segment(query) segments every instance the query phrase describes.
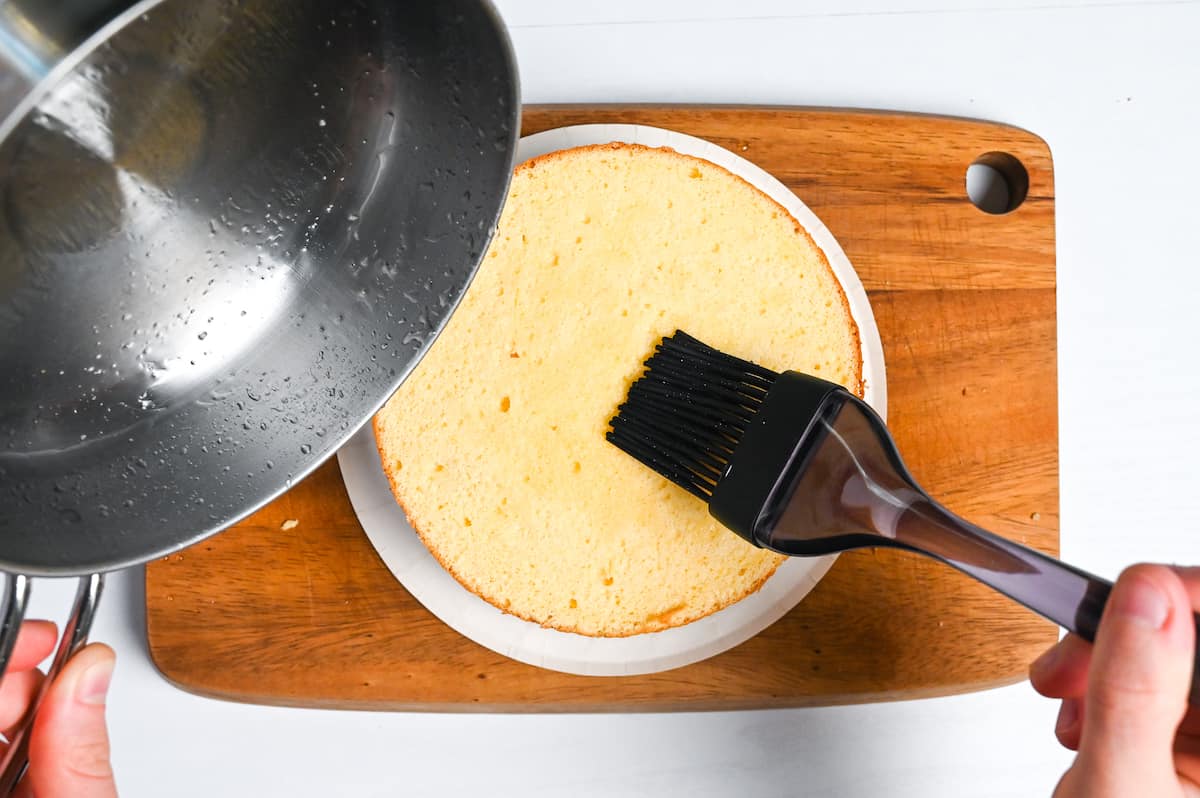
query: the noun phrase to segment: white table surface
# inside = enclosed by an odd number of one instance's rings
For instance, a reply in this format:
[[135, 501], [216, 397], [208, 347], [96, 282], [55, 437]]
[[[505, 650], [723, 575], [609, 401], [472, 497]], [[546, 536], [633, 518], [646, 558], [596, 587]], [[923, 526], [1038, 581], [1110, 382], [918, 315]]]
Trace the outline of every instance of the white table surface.
[[[1200, 126], [1200, 5], [1193, 2], [1055, 2], [1051, 0], [749, 0], [710, 2], [505, 0], [499, 5], [512, 30], [526, 102], [611, 101], [765, 103], [886, 108], [987, 118], [1023, 126], [1046, 138], [1054, 154], [1057, 192], [1062, 546], [1064, 557], [1110, 578], [1137, 559], [1200, 562], [1200, 511], [1192, 497], [1200, 486], [1194, 459], [1200, 452], [1200, 360], [1200, 268], [1197, 263], [1200, 168], [1194, 141]], [[558, 716], [463, 716], [277, 709], [204, 700], [173, 688], [156, 673], [146, 654], [140, 569], [113, 577], [94, 634], [117, 648], [119, 661], [109, 705], [115, 767], [124, 796], [644, 795], [733, 796], [1047, 796], [1070, 759], [1052, 739], [1055, 707], [1024, 684], [969, 696], [858, 707], [701, 714]], [[59, 615], [72, 588], [63, 582], [35, 585], [35, 612]]]

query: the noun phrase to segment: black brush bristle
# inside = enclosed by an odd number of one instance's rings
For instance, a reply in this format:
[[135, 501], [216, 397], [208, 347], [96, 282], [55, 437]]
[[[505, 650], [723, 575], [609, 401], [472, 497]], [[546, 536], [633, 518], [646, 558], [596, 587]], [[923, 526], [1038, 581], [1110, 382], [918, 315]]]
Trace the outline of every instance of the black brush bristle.
[[678, 330], [664, 339], [645, 363], [646, 371], [630, 388], [627, 398], [611, 421], [606, 439], [666, 478], [705, 501], [709, 501], [747, 427], [778, 374], [753, 363], [723, 353]]

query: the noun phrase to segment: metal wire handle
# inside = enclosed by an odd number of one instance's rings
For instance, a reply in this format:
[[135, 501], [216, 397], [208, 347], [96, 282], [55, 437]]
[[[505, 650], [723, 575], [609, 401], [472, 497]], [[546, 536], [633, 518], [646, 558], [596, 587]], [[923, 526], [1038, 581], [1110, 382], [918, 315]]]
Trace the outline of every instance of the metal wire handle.
[[[10, 737], [8, 750], [0, 762], [0, 796], [10, 796], [27, 769], [29, 737], [36, 714], [46, 692], [65, 664], [86, 642], [102, 592], [104, 581], [104, 574], [93, 574], [80, 578], [73, 607], [62, 634], [53, 660], [42, 683]], [[26, 575], [10, 574], [6, 581], [3, 607], [0, 611], [0, 673], [5, 673], [15, 645], [28, 604], [31, 580]]]

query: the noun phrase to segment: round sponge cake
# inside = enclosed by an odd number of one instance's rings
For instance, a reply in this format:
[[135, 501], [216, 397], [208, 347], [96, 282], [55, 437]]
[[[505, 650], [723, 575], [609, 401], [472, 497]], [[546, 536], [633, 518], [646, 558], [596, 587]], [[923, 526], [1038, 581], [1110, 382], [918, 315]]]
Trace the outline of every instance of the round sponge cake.
[[596, 636], [623, 636], [659, 630], [699, 619], [750, 594], [771, 575], [783, 558], [752, 546], [713, 520], [705, 505], [605, 441], [606, 426], [658, 340], [680, 328], [725, 351], [777, 370], [807, 370], [862, 394], [862, 364], [858, 332], [841, 289], [819, 247], [783, 208], [741, 179], [712, 163], [664, 149], [615, 144], [561, 151], [524, 163], [514, 176], [495, 239], [467, 294], [433, 347], [374, 421], [381, 459], [396, 498], [431, 552], [466, 588], [509, 613], [555, 629]]

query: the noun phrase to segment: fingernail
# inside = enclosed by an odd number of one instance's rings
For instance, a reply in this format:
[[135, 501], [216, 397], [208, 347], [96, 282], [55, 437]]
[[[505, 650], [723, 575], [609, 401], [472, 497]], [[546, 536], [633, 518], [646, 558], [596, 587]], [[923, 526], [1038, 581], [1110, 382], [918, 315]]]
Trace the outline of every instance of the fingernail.
[[112, 676], [114, 663], [112, 657], [106, 657], [87, 668], [81, 676], [76, 689], [76, 697], [79, 702], [91, 705], [104, 705]]
[[1079, 700], [1075, 698], [1068, 698], [1063, 700], [1056, 723], [1056, 733], [1060, 735], [1064, 734], [1070, 730], [1078, 722], [1079, 716]]
[[1162, 629], [1170, 613], [1170, 600], [1156, 585], [1144, 578], [1133, 578], [1114, 590], [1111, 600], [1113, 613], [1127, 618], [1154, 630]]
[[1047, 673], [1053, 670], [1062, 657], [1062, 643], [1060, 642], [1052, 646], [1044, 652], [1032, 662], [1030, 668], [1031, 674], [1036, 674]]

